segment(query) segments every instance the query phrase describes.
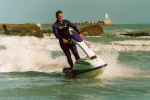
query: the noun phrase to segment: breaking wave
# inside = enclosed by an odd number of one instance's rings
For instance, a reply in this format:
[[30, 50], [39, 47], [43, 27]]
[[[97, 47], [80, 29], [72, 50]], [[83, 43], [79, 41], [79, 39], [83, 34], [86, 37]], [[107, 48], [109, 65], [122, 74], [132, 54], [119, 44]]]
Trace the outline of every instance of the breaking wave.
[[116, 41], [112, 42], [113, 47], [118, 51], [150, 51], [150, 41], [148, 40], [127, 40], [123, 41]]

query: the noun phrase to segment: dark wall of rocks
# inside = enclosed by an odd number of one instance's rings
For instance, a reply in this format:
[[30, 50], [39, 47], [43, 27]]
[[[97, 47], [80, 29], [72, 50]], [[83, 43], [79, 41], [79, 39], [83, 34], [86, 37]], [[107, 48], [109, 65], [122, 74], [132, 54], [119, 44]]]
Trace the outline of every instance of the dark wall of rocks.
[[121, 34], [119, 35], [130, 36], [150, 36], [150, 33], [146, 32], [129, 32], [127, 33]]
[[101, 25], [97, 24], [96, 25], [92, 25], [81, 28], [80, 30], [83, 35], [90, 35], [91, 36], [96, 35], [100, 35], [104, 33], [103, 28]]
[[3, 24], [1, 24], [0, 27], [0, 31], [1, 31], [5, 32], [3, 33], [7, 35], [13, 35], [26, 36], [30, 36], [43, 37], [44, 35], [45, 34], [49, 34], [53, 32], [50, 30], [40, 30], [40, 27], [38, 25], [34, 24], [4, 24], [6, 25], [8, 32], [6, 32], [6, 30], [3, 26], [5, 25]]

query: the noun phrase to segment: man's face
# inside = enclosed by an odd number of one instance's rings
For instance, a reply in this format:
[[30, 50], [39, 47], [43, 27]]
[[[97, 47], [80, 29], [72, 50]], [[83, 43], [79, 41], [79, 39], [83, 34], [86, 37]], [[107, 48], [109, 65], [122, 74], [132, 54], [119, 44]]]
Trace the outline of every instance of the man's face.
[[62, 14], [58, 14], [57, 19], [60, 23], [63, 19], [63, 14], [61, 13]]

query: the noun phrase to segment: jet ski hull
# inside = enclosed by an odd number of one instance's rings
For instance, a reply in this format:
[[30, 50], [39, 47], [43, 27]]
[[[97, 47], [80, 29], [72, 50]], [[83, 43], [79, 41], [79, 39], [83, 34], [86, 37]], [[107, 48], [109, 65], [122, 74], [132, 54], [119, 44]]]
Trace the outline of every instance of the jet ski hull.
[[65, 76], [70, 77], [95, 77], [102, 74], [104, 70], [107, 65], [107, 64], [93, 68], [84, 70], [73, 70], [69, 68], [64, 68], [63, 70], [63, 74], [64, 72]]

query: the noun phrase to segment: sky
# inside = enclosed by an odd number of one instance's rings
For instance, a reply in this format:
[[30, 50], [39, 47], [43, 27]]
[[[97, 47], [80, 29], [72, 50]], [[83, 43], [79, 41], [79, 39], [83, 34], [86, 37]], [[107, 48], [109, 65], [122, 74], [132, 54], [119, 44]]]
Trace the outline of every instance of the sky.
[[150, 5], [150, 0], [0, 0], [0, 23], [50, 23], [55, 21], [55, 13], [58, 9], [63, 10], [66, 19], [70, 20], [73, 22], [82, 22], [87, 21], [92, 22], [96, 22], [100, 20], [103, 20], [106, 12], [107, 12], [109, 16], [113, 21], [116, 24], [149, 24], [150, 22], [150, 8], [149, 3]]

